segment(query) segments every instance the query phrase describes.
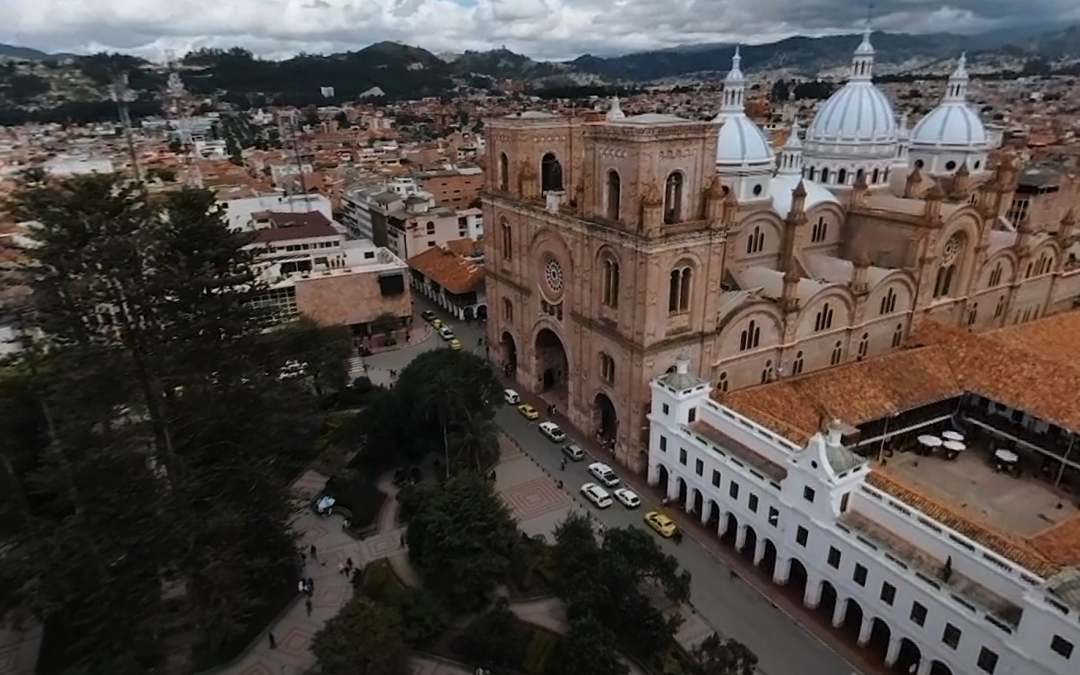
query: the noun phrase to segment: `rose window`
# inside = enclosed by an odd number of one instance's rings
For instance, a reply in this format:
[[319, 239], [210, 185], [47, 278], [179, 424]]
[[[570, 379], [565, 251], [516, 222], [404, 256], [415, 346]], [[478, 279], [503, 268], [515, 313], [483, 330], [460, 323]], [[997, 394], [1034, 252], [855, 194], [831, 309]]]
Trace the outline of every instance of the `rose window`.
[[558, 293], [562, 292], [564, 283], [562, 266], [555, 258], [549, 257], [546, 262], [545, 269], [545, 278], [547, 285], [551, 291]]
[[947, 266], [953, 263], [959, 251], [959, 238], [955, 235], [948, 240], [943, 249], [941, 263], [942, 266]]

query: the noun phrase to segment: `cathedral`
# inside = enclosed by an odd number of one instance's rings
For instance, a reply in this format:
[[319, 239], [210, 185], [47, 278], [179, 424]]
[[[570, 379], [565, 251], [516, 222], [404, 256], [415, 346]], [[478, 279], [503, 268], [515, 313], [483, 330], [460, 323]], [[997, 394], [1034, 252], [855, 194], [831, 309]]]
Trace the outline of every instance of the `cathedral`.
[[694, 121], [663, 114], [625, 115], [615, 98], [606, 114], [571, 118], [538, 111], [487, 121], [488, 183], [483, 197], [490, 359], [562, 412], [579, 428], [604, 439], [617, 461], [640, 471], [647, 453], [650, 380], [673, 369], [680, 355], [698, 366], [696, 376], [726, 392], [898, 349], [912, 327], [927, 319], [984, 331], [1072, 308], [1080, 294], [1080, 251], [1073, 207], [1080, 207], [1080, 181], [1071, 176], [1022, 169], [999, 149], [1000, 135], [988, 130], [967, 101], [968, 77], [962, 55], [939, 105], [911, 127], [873, 82], [874, 50], [867, 31], [854, 53], [848, 82], [819, 107], [804, 131], [796, 121], [778, 149], [745, 113], [746, 82], [736, 50], [715, 120]]

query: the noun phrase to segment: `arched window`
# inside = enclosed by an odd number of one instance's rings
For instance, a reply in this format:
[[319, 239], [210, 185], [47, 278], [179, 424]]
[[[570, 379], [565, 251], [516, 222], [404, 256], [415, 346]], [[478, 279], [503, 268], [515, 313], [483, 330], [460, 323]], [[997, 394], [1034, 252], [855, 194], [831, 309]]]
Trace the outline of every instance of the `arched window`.
[[872, 184], [876, 185], [879, 181], [879, 169], [875, 168], [872, 173], [871, 184]]
[[614, 358], [604, 352], [600, 352], [600, 363], [601, 379], [608, 384], [613, 384], [615, 377], [615, 362]]
[[1033, 273], [1034, 267], [1034, 263], [1029, 262], [1026, 269], [1025, 274], [1025, 280], [1031, 277]]
[[1048, 253], [1044, 253], [1040, 256], [1036, 271], [1036, 275], [1041, 275], [1049, 273], [1053, 266], [1053, 257]]
[[748, 234], [746, 250], [747, 254], [755, 254], [763, 251], [765, 240], [765, 236], [760, 226], [755, 226], [752, 231]]
[[606, 217], [611, 220], [619, 220], [620, 216], [621, 194], [621, 180], [619, 174], [614, 170], [610, 170], [607, 175], [606, 198]]
[[808, 171], [808, 176], [809, 180], [814, 181], [817, 173], [816, 167], [810, 167]]
[[435, 222], [429, 220], [426, 224], [426, 231], [428, 235], [434, 235], [436, 230]]
[[893, 348], [898, 348], [902, 344], [903, 336], [903, 323], [896, 325], [891, 343]]
[[977, 319], [978, 305], [977, 301], [971, 305], [968, 311], [966, 321], [966, 325], [970, 326], [974, 324]]
[[827, 223], [822, 215], [812, 227], [811, 240], [812, 243], [817, 243], [825, 241], [827, 234]]
[[681, 172], [676, 171], [670, 174], [667, 179], [665, 184], [664, 205], [664, 223], [669, 224], [679, 223], [682, 219], [681, 210], [683, 198], [684, 178]]
[[1004, 296], [999, 297], [996, 305], [994, 314], [994, 318], [999, 318], [1004, 312], [1006, 297]]
[[896, 291], [891, 286], [882, 298], [880, 305], [880, 310], [879, 314], [883, 315], [892, 313], [896, 310], [897, 295]]
[[513, 243], [511, 227], [505, 219], [501, 223], [502, 247], [502, 255], [505, 260], [512, 260]]
[[834, 346], [831, 356], [830, 362], [833, 366], [840, 364], [842, 357], [842, 341], [837, 341]]
[[989, 277], [989, 287], [996, 287], [1001, 283], [1003, 271], [1003, 266], [1001, 262], [998, 262], [992, 271]]
[[846, 169], [840, 168], [837, 174], [837, 185], [846, 185], [847, 173]]
[[825, 302], [815, 317], [814, 332], [819, 332], [831, 328], [833, 317], [833, 310], [828, 302]]
[[548, 153], [543, 156], [541, 163], [541, 190], [543, 194], [550, 191], [563, 191], [563, 178], [561, 165], [554, 153]]
[[864, 169], [859, 168], [856, 172], [855, 176], [855, 180], [856, 184], [858, 182], [860, 178], [864, 178], [865, 177], [865, 173]]
[[827, 167], [823, 167], [821, 170], [820, 182], [823, 184], [827, 184], [829, 180], [829, 171]]
[[726, 371], [720, 373], [717, 383], [716, 388], [717, 389], [722, 392], [728, 392], [728, 379]]
[[497, 179], [498, 181], [498, 189], [502, 191], [509, 191], [509, 162], [507, 154], [505, 152], [501, 152], [499, 156], [498, 173]]
[[508, 298], [503, 297], [502, 301], [503, 319], [508, 322], [512, 322], [514, 317], [513, 316], [513, 306], [512, 301]]
[[773, 364], [771, 359], [766, 361], [761, 375], [761, 383], [765, 383], [770, 382], [773, 378]]
[[798, 375], [802, 373], [804, 369], [804, 360], [803, 353], [801, 350], [796, 353], [792, 368], [792, 375]]
[[861, 337], [858, 348], [857, 360], [861, 361], [867, 356], [868, 350], [869, 337], [868, 333], [864, 333]]
[[760, 326], [757, 325], [755, 320], [751, 320], [748, 324], [746, 329], [741, 332], [740, 339], [740, 351], [744, 351], [758, 347], [760, 342]]
[[620, 282], [620, 267], [618, 262], [611, 258], [605, 258], [602, 267], [602, 303], [607, 306], [613, 308], [618, 308]]
[[669, 282], [669, 313], [674, 314], [686, 312], [689, 310], [689, 304], [692, 287], [692, 268], [688, 266], [682, 266], [672, 270]]
[[950, 296], [954, 289], [953, 284], [955, 279], [958, 257], [961, 245], [960, 235], [955, 235], [946, 242], [942, 252], [933, 295], [934, 299]]

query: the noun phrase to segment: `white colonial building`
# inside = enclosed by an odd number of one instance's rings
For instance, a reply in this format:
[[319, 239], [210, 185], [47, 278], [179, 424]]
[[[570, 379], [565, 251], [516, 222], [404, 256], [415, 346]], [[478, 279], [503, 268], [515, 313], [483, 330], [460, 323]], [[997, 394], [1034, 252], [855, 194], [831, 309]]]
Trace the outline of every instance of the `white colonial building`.
[[[900, 483], [846, 447], [851, 428], [835, 420], [802, 445], [712, 399], [710, 385], [692, 374], [689, 359], [682, 357], [672, 371], [652, 381], [648, 467], [648, 481], [664, 490], [670, 501], [715, 527], [718, 535], [772, 574], [774, 583], [786, 586], [808, 607], [817, 609], [866, 649], [873, 649], [894, 672], [922, 675], [1077, 675], [1080, 665], [1080, 574], [1075, 567], [1055, 565], [1012, 539], [972, 527]], [[919, 463], [928, 471], [968, 470], [967, 466], [913, 453], [887, 461]], [[1024, 480], [987, 469], [971, 452], [970, 461], [987, 471], [983, 481], [1020, 486]], [[953, 401], [945, 419], [959, 407]]]

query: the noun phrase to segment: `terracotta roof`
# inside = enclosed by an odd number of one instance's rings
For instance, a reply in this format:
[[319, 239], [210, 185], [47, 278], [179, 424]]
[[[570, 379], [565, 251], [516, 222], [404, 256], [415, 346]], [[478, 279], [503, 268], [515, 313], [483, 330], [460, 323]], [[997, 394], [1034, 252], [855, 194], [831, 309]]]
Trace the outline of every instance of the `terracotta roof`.
[[318, 237], [333, 236], [338, 234], [325, 215], [317, 211], [310, 212], [270, 212], [269, 217], [274, 226], [270, 228], [256, 231], [253, 241], [261, 243]]
[[[1006, 536], [987, 525], [981, 524], [969, 516], [960, 513], [953, 507], [943, 503], [893, 478], [880, 470], [873, 470], [867, 475], [866, 483], [893, 496], [942, 524], [1012, 561], [1044, 577], [1051, 576], [1063, 567], [1070, 564], [1068, 558], [1049, 548], [1044, 553], [1032, 542]], [[1071, 556], [1076, 557], [1075, 540], [1072, 541]], [[1070, 519], [1057, 527], [1071, 523], [1074, 519]]]
[[1080, 311], [1070, 311], [1025, 324], [999, 329], [985, 335], [1010, 347], [1021, 349], [1032, 354], [1073, 367], [1080, 366], [1076, 355], [1080, 353]]
[[449, 241], [445, 247], [437, 246], [429, 248], [408, 260], [409, 266], [451, 293], [462, 294], [476, 290], [483, 277], [483, 258], [468, 258], [465, 254], [479, 249], [479, 243], [469, 239]]
[[1080, 516], [1074, 516], [1047, 529], [1028, 540], [1031, 545], [1044, 556], [1064, 566], [1080, 566]]

